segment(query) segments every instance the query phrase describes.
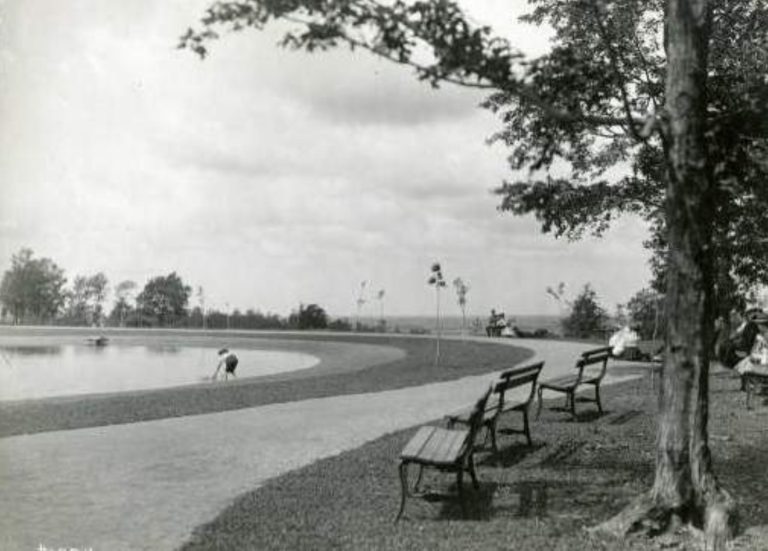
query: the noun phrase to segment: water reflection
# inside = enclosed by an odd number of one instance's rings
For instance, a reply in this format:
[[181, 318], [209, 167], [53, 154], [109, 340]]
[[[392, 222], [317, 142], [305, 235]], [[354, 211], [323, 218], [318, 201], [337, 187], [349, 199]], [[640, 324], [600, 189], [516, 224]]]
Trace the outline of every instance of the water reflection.
[[57, 355], [62, 353], [62, 346], [23, 346], [8, 346], [0, 348], [0, 354], [4, 354], [11, 358], [16, 355], [21, 356], [46, 355]]
[[166, 354], [174, 354], [179, 353], [180, 347], [175, 345], [149, 345], [145, 347], [148, 352], [161, 355]]

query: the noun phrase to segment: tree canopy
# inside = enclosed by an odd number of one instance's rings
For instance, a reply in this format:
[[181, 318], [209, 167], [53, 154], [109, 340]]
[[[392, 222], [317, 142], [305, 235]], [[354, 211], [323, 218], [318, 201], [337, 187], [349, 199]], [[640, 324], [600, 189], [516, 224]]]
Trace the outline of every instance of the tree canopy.
[[144, 316], [156, 321], [161, 326], [167, 326], [186, 316], [186, 308], [192, 291], [191, 287], [185, 284], [175, 271], [165, 276], [158, 276], [151, 279], [146, 283], [143, 289], [136, 299], [138, 308]]
[[64, 271], [60, 268], [49, 258], [34, 258], [34, 252], [30, 249], [24, 248], [12, 256], [11, 268], [4, 273], [0, 287], [0, 301], [5, 311], [9, 312], [15, 324], [27, 321], [44, 322], [56, 316], [64, 304], [65, 296], [64, 286], [66, 282]]
[[76, 276], [72, 284], [72, 288], [68, 293], [68, 322], [83, 325], [99, 324], [103, 317], [103, 303], [106, 298], [108, 282], [107, 276], [100, 272], [91, 276]]

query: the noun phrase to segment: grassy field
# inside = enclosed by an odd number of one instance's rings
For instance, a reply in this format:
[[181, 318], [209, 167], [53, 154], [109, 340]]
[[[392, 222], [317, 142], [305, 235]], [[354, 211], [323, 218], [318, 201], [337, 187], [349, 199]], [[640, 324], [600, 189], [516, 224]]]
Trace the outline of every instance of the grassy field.
[[[645, 378], [604, 389], [606, 414], [598, 416], [585, 405], [577, 422], [557, 409], [546, 410], [532, 428], [536, 445], [529, 449], [515, 436], [502, 436], [498, 456], [486, 450], [478, 455], [481, 490], [466, 492], [471, 497], [470, 518], [462, 518], [455, 496], [454, 477], [435, 473], [425, 479], [431, 491], [429, 500], [409, 499], [404, 521], [392, 523], [399, 504], [398, 453], [416, 429], [390, 434], [353, 451], [321, 461], [278, 478], [241, 497], [209, 524], [200, 527], [183, 549], [187, 551], [210, 549], [413, 549], [512, 549], [543, 550], [608, 549], [612, 550], [699, 549], [699, 545], [686, 531], [650, 541], [640, 537], [617, 541], [592, 534], [584, 529], [612, 516], [634, 496], [649, 488], [653, 478], [656, 393]], [[723, 485], [739, 500], [743, 527], [747, 529], [732, 548], [768, 550], [765, 527], [768, 522], [768, 493], [765, 481], [765, 462], [768, 452], [768, 404], [747, 412], [739, 384], [729, 371], [712, 375], [710, 432], [715, 464]]]

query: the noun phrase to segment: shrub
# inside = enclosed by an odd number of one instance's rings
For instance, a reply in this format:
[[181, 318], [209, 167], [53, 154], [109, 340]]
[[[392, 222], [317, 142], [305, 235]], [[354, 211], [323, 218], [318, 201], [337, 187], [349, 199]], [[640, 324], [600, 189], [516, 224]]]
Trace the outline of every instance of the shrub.
[[572, 301], [571, 305], [570, 314], [564, 319], [562, 323], [564, 335], [568, 337], [585, 338], [590, 338], [598, 336], [604, 336], [608, 319], [606, 311], [599, 305], [596, 292], [592, 288], [590, 284], [586, 284], [580, 294]]

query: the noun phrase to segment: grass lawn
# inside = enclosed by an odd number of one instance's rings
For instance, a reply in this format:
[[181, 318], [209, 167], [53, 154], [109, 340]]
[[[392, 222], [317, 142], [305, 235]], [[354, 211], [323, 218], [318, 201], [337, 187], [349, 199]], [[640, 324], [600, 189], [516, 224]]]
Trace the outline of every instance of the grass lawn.
[[[649, 488], [653, 480], [656, 394], [646, 378], [604, 388], [605, 415], [597, 416], [591, 404], [580, 405], [582, 413], [576, 422], [565, 412], [547, 408], [532, 426], [535, 446], [529, 450], [518, 436], [500, 436], [498, 456], [484, 450], [478, 456], [479, 492], [467, 485], [470, 516], [463, 519], [455, 495], [454, 476], [437, 473], [424, 477], [431, 494], [430, 500], [408, 499], [405, 519], [393, 524], [399, 503], [398, 454], [416, 428], [387, 435], [354, 450], [313, 464], [274, 479], [238, 499], [209, 523], [199, 527], [183, 549], [187, 551], [209, 549], [460, 549], [578, 550], [585, 549], [697, 549], [697, 545], [685, 532], [651, 540], [636, 537], [621, 541], [593, 535], [584, 530], [617, 513], [631, 498]], [[747, 412], [739, 384], [729, 371], [711, 375], [710, 439], [717, 473], [725, 487], [734, 494], [740, 505], [742, 527], [750, 529], [737, 542], [736, 549], [768, 549], [768, 541], [760, 527], [768, 523], [768, 486], [765, 479], [768, 450], [768, 404], [761, 404]], [[517, 423], [514, 415], [501, 423]]]

